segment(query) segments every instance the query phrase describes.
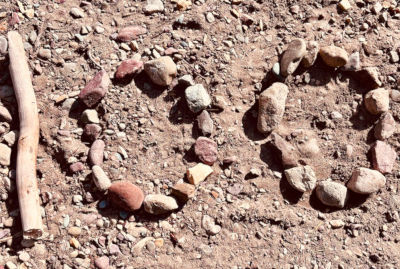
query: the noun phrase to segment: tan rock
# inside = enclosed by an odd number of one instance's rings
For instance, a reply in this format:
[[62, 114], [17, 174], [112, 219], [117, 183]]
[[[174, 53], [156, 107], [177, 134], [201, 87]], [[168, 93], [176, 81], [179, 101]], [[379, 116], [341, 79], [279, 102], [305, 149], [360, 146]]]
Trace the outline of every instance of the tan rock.
[[281, 70], [281, 74], [286, 77], [287, 76], [292, 74], [297, 68], [306, 53], [306, 42], [302, 39], [296, 39], [292, 41], [291, 41], [286, 50], [282, 56], [280, 63]]
[[150, 61], [149, 61], [144, 64], [144, 69], [147, 74], [153, 82], [154, 83], [161, 86], [168, 86], [176, 76], [177, 74], [177, 69], [176, 65], [170, 56], [164, 56]]
[[364, 194], [370, 194], [376, 192], [380, 189], [385, 186], [386, 182], [386, 178], [379, 171], [373, 170], [366, 168], [358, 168], [353, 172], [352, 176], [347, 185], [349, 189], [357, 193]]
[[378, 115], [382, 113], [387, 112], [389, 109], [389, 91], [388, 91], [383, 88], [378, 88], [378, 89], [370, 91], [365, 95], [364, 100], [365, 106], [368, 111], [369, 112], [374, 115]]
[[314, 41], [309, 41], [311, 42], [307, 42], [307, 50], [305, 55], [301, 62], [304, 67], [307, 68], [311, 67], [315, 62], [318, 55], [319, 49], [320, 48], [318, 42]]
[[194, 197], [195, 195], [195, 186], [191, 184], [183, 183], [178, 183], [174, 185], [172, 189], [172, 195], [176, 197], [179, 201], [184, 202], [185, 202]]
[[194, 185], [198, 185], [199, 184], [207, 178], [213, 171], [213, 170], [210, 166], [200, 163], [197, 164], [197, 165], [187, 170], [187, 176], [190, 183]]
[[345, 65], [348, 61], [348, 56], [347, 52], [343, 49], [339, 47], [333, 46], [325, 46], [327, 47], [322, 47], [319, 52], [322, 59], [328, 66], [333, 67], [340, 67]]

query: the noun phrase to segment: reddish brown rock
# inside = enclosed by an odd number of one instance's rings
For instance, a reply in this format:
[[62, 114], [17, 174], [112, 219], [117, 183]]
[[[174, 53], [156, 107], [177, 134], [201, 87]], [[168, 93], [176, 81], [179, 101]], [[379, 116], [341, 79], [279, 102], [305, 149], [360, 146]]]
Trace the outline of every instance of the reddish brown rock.
[[92, 107], [100, 101], [105, 95], [107, 91], [108, 87], [110, 83], [110, 79], [106, 71], [103, 70], [98, 73], [95, 76], [85, 87], [80, 93], [79, 96], [80, 100], [88, 107]]
[[396, 129], [395, 122], [395, 121], [392, 115], [388, 112], [387, 112], [383, 114], [379, 120], [374, 129], [374, 134], [376, 139], [383, 140], [387, 139], [391, 136], [392, 136]]
[[384, 142], [380, 141], [376, 141], [372, 148], [372, 154], [373, 168], [378, 171], [384, 174], [387, 173], [391, 173], [397, 157], [397, 155], [394, 149], [388, 144]]
[[214, 162], [217, 161], [217, 153], [218, 155], [217, 145], [214, 141], [206, 137], [199, 137], [196, 141], [196, 142], [194, 147], [195, 153], [200, 160], [204, 163], [208, 165], [213, 165]]
[[144, 34], [147, 33], [147, 29], [143, 27], [139, 26], [129, 26], [124, 28], [119, 31], [117, 39], [120, 41], [124, 42], [128, 42], [132, 40], [137, 39], [139, 36]]
[[285, 169], [286, 169], [298, 166], [298, 161], [300, 154], [291, 144], [286, 141], [279, 135], [275, 133], [271, 133], [271, 142], [274, 147], [280, 152], [282, 164]]
[[95, 124], [86, 124], [84, 128], [84, 136], [88, 138], [91, 141], [93, 141], [97, 139], [100, 135], [102, 131], [102, 129], [99, 125]]
[[105, 144], [103, 140], [97, 140], [95, 141], [94, 141], [89, 151], [89, 160], [92, 165], [96, 165], [101, 166], [103, 163], [103, 159]]
[[108, 194], [110, 199], [112, 203], [121, 208], [128, 211], [134, 211], [140, 209], [144, 199], [144, 194], [142, 190], [137, 186], [133, 184], [128, 181], [117, 181], [112, 184], [108, 190]]
[[208, 112], [205, 110], [203, 110], [197, 117], [198, 126], [200, 130], [203, 135], [208, 136], [212, 134], [213, 130], [213, 121], [210, 116]]
[[84, 164], [81, 162], [77, 162], [72, 164], [71, 164], [69, 168], [72, 173], [76, 173], [84, 170], [85, 168]]
[[143, 63], [142, 61], [138, 61], [134, 59], [130, 59], [123, 61], [118, 68], [115, 74], [115, 77], [118, 79], [122, 79], [128, 76], [134, 75], [135, 74], [139, 72], [143, 67]]

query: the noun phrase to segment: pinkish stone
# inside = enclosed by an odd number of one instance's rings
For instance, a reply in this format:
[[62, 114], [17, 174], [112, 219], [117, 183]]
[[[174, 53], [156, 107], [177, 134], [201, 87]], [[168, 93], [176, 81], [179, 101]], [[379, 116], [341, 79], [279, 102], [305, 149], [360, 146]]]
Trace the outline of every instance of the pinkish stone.
[[69, 168], [72, 173], [76, 173], [84, 170], [85, 168], [84, 164], [81, 162], [77, 162], [72, 164], [71, 164]]
[[164, 55], [172, 55], [178, 53], [178, 50], [172, 47], [168, 48], [167, 48], [164, 53], [166, 54]]
[[102, 129], [99, 125], [95, 124], [86, 124], [84, 128], [84, 135], [91, 141], [93, 141], [97, 139], [100, 135], [102, 131]]
[[218, 155], [217, 145], [214, 141], [206, 137], [199, 137], [196, 141], [194, 148], [195, 152], [195, 153], [202, 162], [208, 165], [213, 165], [216, 160], [217, 162], [217, 153]]
[[104, 256], [96, 258], [95, 262], [95, 266], [99, 269], [108, 269], [109, 267], [109, 258], [107, 256]]
[[114, 181], [108, 190], [108, 194], [112, 203], [119, 207], [128, 211], [134, 211], [140, 209], [144, 199], [144, 194], [142, 190], [137, 186], [133, 184], [128, 181]]
[[128, 42], [132, 40], [137, 38], [137, 37], [146, 33], [147, 33], [147, 29], [143, 27], [139, 26], [129, 26], [120, 30], [117, 37], [118, 40], [124, 42]]
[[392, 115], [388, 112], [385, 112], [381, 117], [376, 125], [374, 129], [374, 134], [376, 138], [380, 140], [384, 140], [392, 136], [396, 129], [395, 122], [395, 121]]
[[142, 61], [138, 61], [134, 59], [129, 59], [124, 61], [123, 61], [118, 68], [116, 72], [115, 77], [118, 79], [122, 79], [126, 77], [127, 76], [133, 75], [135, 74], [142, 69], [143, 65], [143, 63]]
[[8, 22], [10, 26], [14, 26], [16, 24], [20, 23], [20, 20], [18, 14], [15, 12], [13, 12], [10, 17], [8, 21]]
[[352, 190], [354, 192], [361, 194], [371, 194], [376, 192], [380, 189], [385, 186], [386, 182], [386, 177], [378, 171], [366, 168], [358, 168], [354, 170], [351, 178], [347, 184], [348, 189]]
[[109, 85], [111, 81], [106, 71], [102, 70], [102, 71], [98, 72], [95, 76], [85, 87], [80, 93], [79, 96], [80, 100], [88, 107], [92, 107], [100, 101], [105, 95], [107, 91]]
[[397, 157], [397, 155], [395, 151], [390, 145], [378, 140], [373, 146], [372, 149], [372, 154], [373, 168], [378, 171], [385, 174], [386, 173], [391, 173], [392, 170]]
[[101, 166], [103, 163], [103, 159], [105, 144], [103, 140], [97, 140], [95, 141], [94, 141], [89, 151], [89, 160], [92, 165], [96, 165]]

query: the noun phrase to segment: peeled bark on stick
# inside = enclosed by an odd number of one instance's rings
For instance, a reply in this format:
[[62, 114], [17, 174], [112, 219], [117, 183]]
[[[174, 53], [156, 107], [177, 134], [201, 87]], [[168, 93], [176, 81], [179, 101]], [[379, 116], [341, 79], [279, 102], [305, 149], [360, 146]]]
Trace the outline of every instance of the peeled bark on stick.
[[37, 106], [34, 90], [32, 85], [31, 76], [28, 65], [21, 36], [18, 32], [11, 31], [8, 33], [9, 53], [10, 64], [9, 67], [19, 111], [20, 129], [18, 143], [16, 170], [16, 179], [21, 219], [24, 239], [37, 239], [42, 235], [43, 230], [39, 198], [38, 185], [36, 175], [36, 162], [39, 138], [39, 122]]

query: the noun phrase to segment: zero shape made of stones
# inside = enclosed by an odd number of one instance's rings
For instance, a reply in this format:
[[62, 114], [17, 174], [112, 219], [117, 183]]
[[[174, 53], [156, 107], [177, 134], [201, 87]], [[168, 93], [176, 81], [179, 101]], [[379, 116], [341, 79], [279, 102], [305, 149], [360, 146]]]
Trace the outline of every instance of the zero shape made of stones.
[[376, 192], [380, 189], [385, 186], [386, 182], [386, 177], [378, 171], [366, 168], [357, 168], [353, 173], [351, 179], [347, 182], [347, 187], [354, 192], [361, 194], [371, 194]]
[[213, 165], [217, 160], [217, 153], [218, 155], [217, 145], [214, 141], [206, 137], [199, 137], [196, 141], [194, 147], [195, 153], [198, 158], [204, 163], [208, 165]]
[[86, 106], [90, 108], [92, 107], [100, 101], [105, 95], [107, 91], [109, 85], [111, 81], [106, 71], [102, 70], [102, 71], [98, 72], [94, 77], [85, 87], [79, 94], [79, 98]]
[[322, 47], [319, 52], [320, 55], [323, 61], [329, 66], [334, 68], [344, 66], [348, 61], [348, 56], [347, 52], [343, 49], [339, 47], [333, 46], [325, 46], [327, 47]]
[[328, 181], [321, 181], [316, 188], [316, 194], [319, 200], [325, 205], [339, 208], [343, 208], [344, 207], [347, 200], [347, 188], [341, 184], [336, 182]]
[[166, 86], [170, 85], [177, 74], [177, 69], [176, 65], [170, 56], [164, 56], [159, 58], [152, 60], [149, 61], [144, 64], [144, 69], [146, 73], [152, 81], [153, 83], [158, 85], [161, 86]]
[[110, 199], [112, 203], [119, 207], [128, 211], [134, 211], [140, 209], [144, 199], [144, 194], [142, 190], [137, 186], [133, 184], [128, 181], [117, 181], [112, 183], [108, 190], [108, 194]]
[[306, 53], [306, 42], [302, 39], [295, 39], [289, 43], [288, 47], [284, 53], [281, 59], [280, 64], [281, 74], [285, 77], [292, 74], [296, 70]]

